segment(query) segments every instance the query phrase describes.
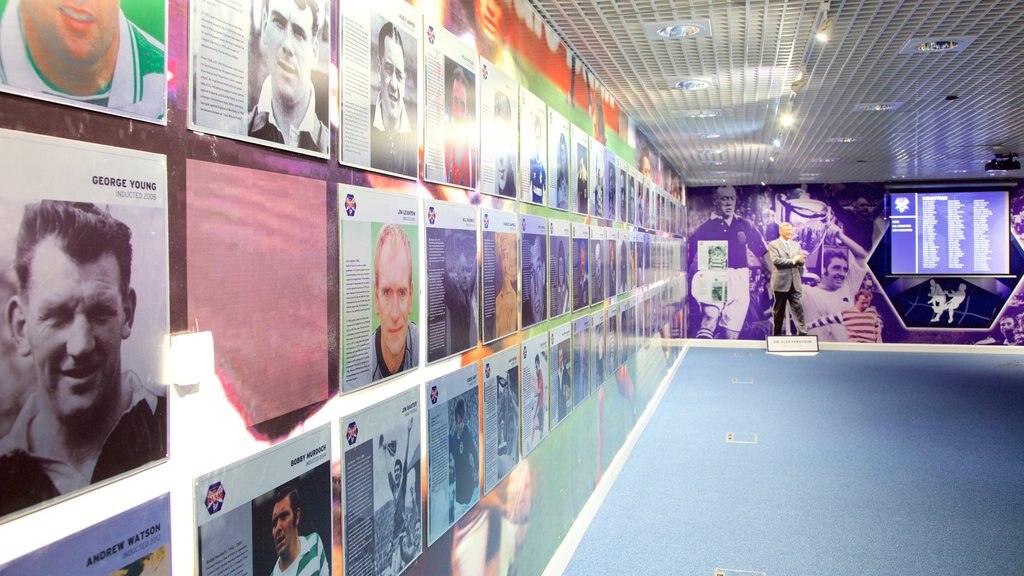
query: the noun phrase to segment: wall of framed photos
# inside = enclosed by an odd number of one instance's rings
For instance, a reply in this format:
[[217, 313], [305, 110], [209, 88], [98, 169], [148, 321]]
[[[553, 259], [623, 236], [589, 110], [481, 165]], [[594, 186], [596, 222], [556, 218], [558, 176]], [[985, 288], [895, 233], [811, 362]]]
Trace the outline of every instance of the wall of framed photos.
[[0, 539], [0, 569], [32, 574], [60, 559], [67, 573], [265, 573], [302, 558], [304, 571], [339, 574], [540, 573], [675, 360], [684, 331], [684, 212], [682, 183], [584, 65], [525, 2], [297, 1], [125, 3], [116, 11], [77, 12], [50, 26], [64, 42], [37, 43], [34, 0], [0, 0], [0, 142], [5, 179], [0, 220], [0, 295], [5, 304], [0, 354]]

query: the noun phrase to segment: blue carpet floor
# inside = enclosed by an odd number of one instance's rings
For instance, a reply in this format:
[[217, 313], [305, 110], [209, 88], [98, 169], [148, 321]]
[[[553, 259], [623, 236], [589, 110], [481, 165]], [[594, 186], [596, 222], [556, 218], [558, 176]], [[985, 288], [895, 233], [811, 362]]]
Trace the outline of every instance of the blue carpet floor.
[[[715, 568], [764, 572], [771, 576], [1024, 574], [1024, 356], [823, 351], [815, 357], [769, 357], [761, 350], [691, 349], [620, 476], [577, 550], [565, 574], [573, 575], [636, 574], [713, 576]], [[726, 443], [729, 431], [738, 439], [757, 433], [757, 444]]]

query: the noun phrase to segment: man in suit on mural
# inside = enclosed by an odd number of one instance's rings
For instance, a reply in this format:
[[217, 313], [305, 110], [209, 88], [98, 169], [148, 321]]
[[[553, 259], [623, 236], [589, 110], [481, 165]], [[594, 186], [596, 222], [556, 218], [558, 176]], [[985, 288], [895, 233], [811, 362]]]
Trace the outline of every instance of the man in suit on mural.
[[794, 230], [792, 223], [785, 222], [779, 225], [779, 237], [768, 244], [768, 252], [772, 263], [771, 288], [774, 295], [773, 318], [774, 323], [773, 334], [777, 336], [782, 335], [787, 302], [800, 335], [807, 335], [801, 301], [802, 291], [801, 277], [803, 273], [806, 256], [797, 241], [793, 240]]

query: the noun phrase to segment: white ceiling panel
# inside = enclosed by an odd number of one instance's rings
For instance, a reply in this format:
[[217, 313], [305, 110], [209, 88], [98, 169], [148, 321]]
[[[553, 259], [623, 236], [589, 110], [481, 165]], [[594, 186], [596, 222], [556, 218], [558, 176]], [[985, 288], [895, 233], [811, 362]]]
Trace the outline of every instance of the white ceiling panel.
[[[722, 183], [792, 183], [813, 177], [820, 182], [969, 178], [986, 177], [984, 165], [995, 153], [1024, 151], [1024, 0], [833, 0], [831, 4], [796, 0], [585, 1], [531, 0], [534, 5], [692, 187]], [[697, 38], [651, 39], [644, 24], [710, 20], [710, 35]], [[956, 51], [928, 52], [904, 50], [910, 41], [959, 41]], [[711, 79], [711, 88], [686, 93], [671, 87], [682, 79]], [[818, 43], [812, 36], [827, 15], [836, 22], [829, 43]], [[795, 125], [783, 129], [778, 117], [787, 110], [795, 114]], [[721, 110], [714, 118], [691, 118], [692, 112]], [[893, 110], [875, 111], [875, 104], [899, 104]], [[799, 78], [804, 85], [795, 93], [791, 86]], [[722, 154], [708, 156], [707, 149], [722, 149]], [[781, 148], [772, 146], [773, 137], [781, 139]]]

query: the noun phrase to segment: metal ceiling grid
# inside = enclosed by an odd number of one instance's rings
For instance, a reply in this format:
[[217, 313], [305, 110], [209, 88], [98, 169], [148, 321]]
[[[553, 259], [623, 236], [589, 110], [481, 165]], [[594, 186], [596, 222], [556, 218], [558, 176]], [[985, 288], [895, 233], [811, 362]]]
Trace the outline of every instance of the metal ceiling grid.
[[[672, 2], [652, 0], [560, 2], [556, 0], [531, 0], [541, 13], [692, 186], [765, 181], [772, 183], [859, 181], [985, 177], [983, 163], [992, 157], [994, 144], [1012, 153], [1024, 148], [1024, 59], [1018, 58], [1024, 48], [1024, 2], [1001, 0], [832, 0], [828, 14], [836, 18], [831, 42], [815, 43], [813, 33], [825, 15], [822, 2], [801, 0], [719, 0]], [[712, 35], [708, 38], [656, 40], [645, 35], [643, 23], [710, 18]], [[899, 54], [910, 40], [972, 37], [974, 41], [959, 53]], [[685, 77], [714, 80], [709, 90], [684, 92], [670, 87]], [[860, 104], [900, 102], [898, 110], [856, 112]], [[798, 120], [791, 129], [780, 128], [777, 117], [790, 108]], [[690, 118], [690, 112], [721, 110], [716, 118]], [[802, 75], [806, 85], [794, 95], [789, 86]], [[770, 143], [777, 135], [783, 141], [780, 149]], [[848, 144], [836, 139], [856, 138]]]

